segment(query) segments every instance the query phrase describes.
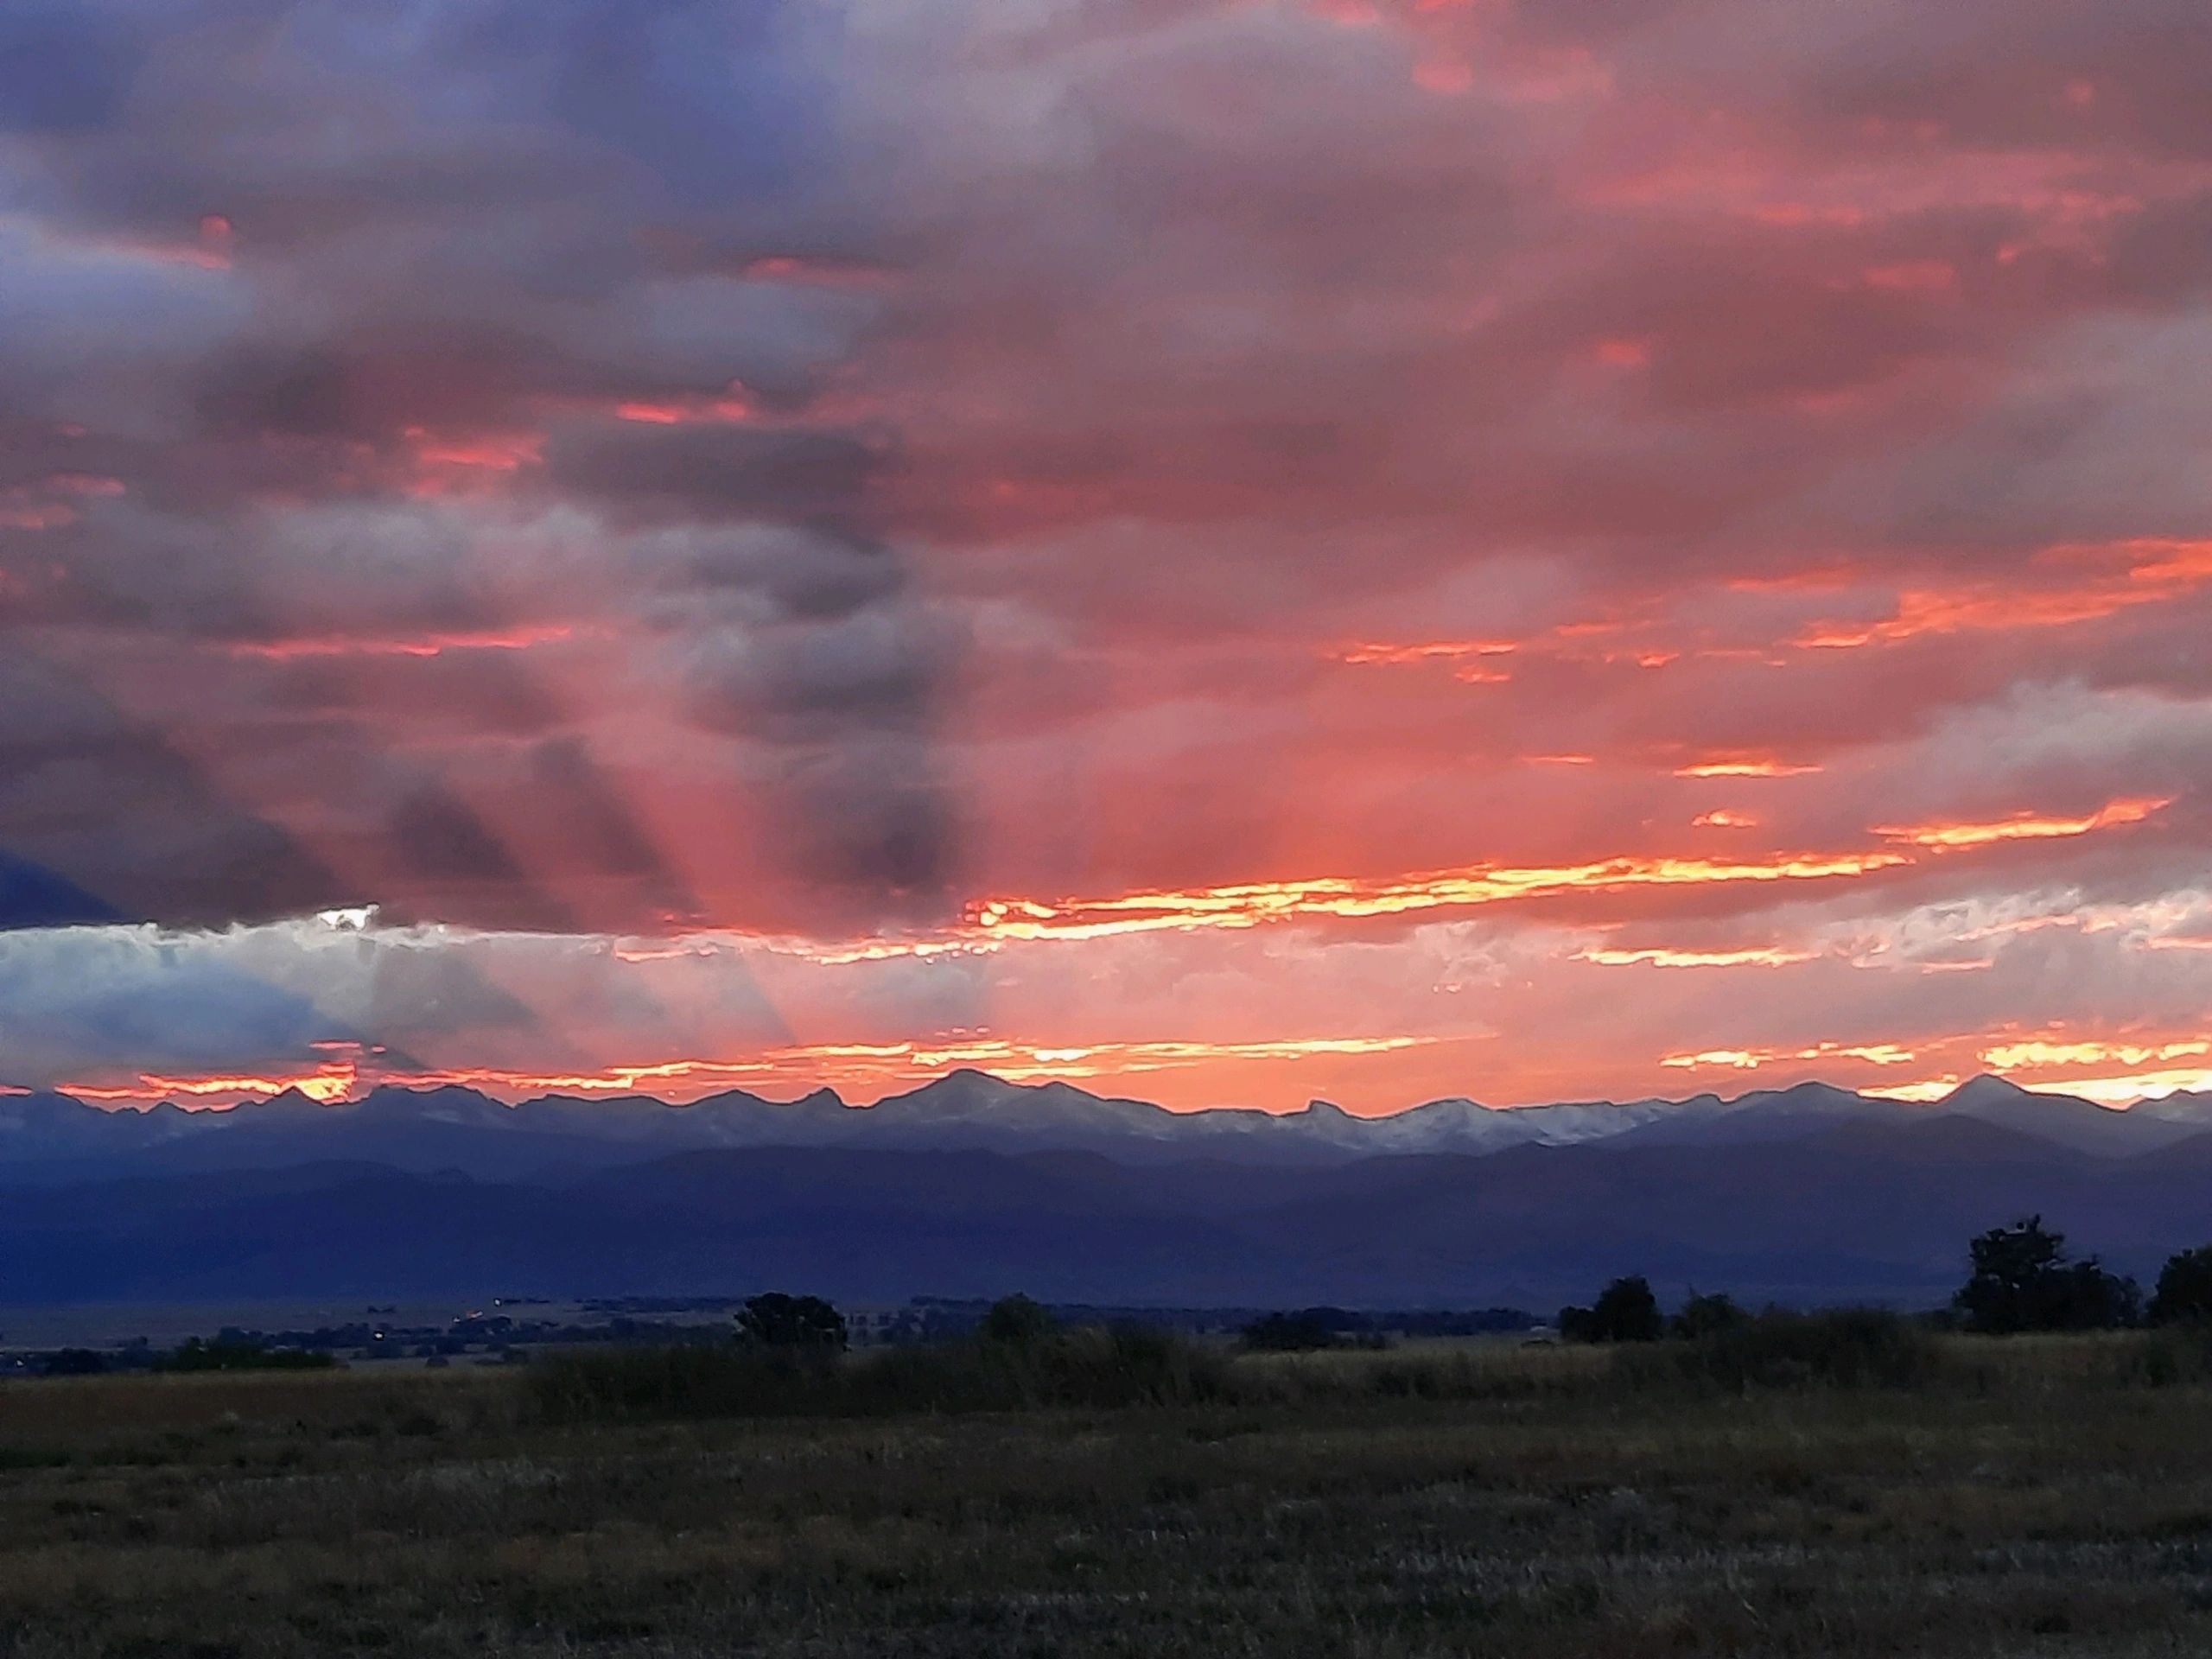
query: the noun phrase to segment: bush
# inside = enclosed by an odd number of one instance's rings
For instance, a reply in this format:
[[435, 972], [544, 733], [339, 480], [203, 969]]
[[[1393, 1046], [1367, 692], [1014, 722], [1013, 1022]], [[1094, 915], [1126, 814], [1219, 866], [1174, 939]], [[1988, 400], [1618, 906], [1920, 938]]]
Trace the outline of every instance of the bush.
[[891, 1350], [853, 1362], [842, 1376], [843, 1410], [861, 1412], [1001, 1410], [1056, 1407], [1103, 1408], [1194, 1403], [1222, 1396], [1226, 1368], [1220, 1357], [1174, 1335], [1139, 1327], [1087, 1327], [1047, 1334], [1027, 1344], [977, 1341]]
[[2189, 1320], [2164, 1324], [2140, 1335], [2139, 1346], [2123, 1356], [2118, 1378], [2123, 1383], [2152, 1388], [2202, 1384], [2212, 1380], [2212, 1324]]
[[1751, 1318], [1748, 1312], [1725, 1294], [1692, 1294], [1669, 1324], [1669, 1333], [1675, 1338], [1691, 1340], [1703, 1339], [1737, 1328]]
[[257, 1341], [219, 1338], [211, 1342], [195, 1338], [186, 1340], [158, 1369], [182, 1372], [257, 1370], [304, 1370], [333, 1369], [336, 1363], [334, 1355], [320, 1350], [273, 1349]]
[[1192, 1403], [1221, 1396], [1226, 1368], [1219, 1357], [1173, 1334], [1135, 1326], [1071, 1331], [1016, 1351], [986, 1352], [995, 1384], [1004, 1392], [1001, 1404], [1032, 1406], [1077, 1406], [1095, 1408]]
[[1339, 1346], [1339, 1336], [1319, 1313], [1310, 1310], [1303, 1313], [1271, 1312], [1245, 1326], [1241, 1334], [1242, 1344], [1249, 1351], [1268, 1352], [1299, 1352], [1326, 1350]]
[[1025, 1294], [1014, 1294], [995, 1302], [985, 1313], [978, 1328], [978, 1334], [985, 1342], [1024, 1346], [1040, 1342], [1052, 1332], [1056, 1323], [1050, 1310]]
[[552, 1356], [531, 1362], [524, 1376], [528, 1399], [541, 1420], [558, 1422], [768, 1415], [839, 1416], [1068, 1407], [1101, 1408], [1192, 1403], [1223, 1397], [1226, 1370], [1220, 1357], [1175, 1336], [1146, 1330], [1087, 1328], [1047, 1334], [1026, 1344], [976, 1339], [934, 1346], [898, 1347], [850, 1358], [823, 1349], [747, 1345], [615, 1348]]
[[556, 1422], [751, 1415], [791, 1412], [817, 1396], [838, 1370], [838, 1357], [831, 1351], [732, 1344], [638, 1345], [572, 1351], [531, 1361], [523, 1375], [529, 1399], [542, 1419]]
[[1738, 1391], [1751, 1389], [1815, 1385], [1845, 1388], [1909, 1388], [1924, 1385], [1936, 1376], [1941, 1362], [1937, 1344], [1929, 1332], [1894, 1312], [1876, 1308], [1843, 1308], [1806, 1314], [1775, 1308], [1660, 1350], [1620, 1354], [1615, 1361], [1629, 1381], [1643, 1382], [1667, 1377]]

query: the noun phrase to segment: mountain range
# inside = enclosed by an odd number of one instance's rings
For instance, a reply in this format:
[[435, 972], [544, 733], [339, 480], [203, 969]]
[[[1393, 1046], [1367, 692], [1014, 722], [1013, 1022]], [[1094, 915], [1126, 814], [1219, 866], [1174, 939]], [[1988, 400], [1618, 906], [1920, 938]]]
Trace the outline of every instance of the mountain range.
[[1666, 1294], [1696, 1287], [1758, 1300], [1936, 1301], [1957, 1282], [1971, 1233], [2036, 1211], [2125, 1270], [2148, 1275], [2170, 1250], [2212, 1240], [2212, 1096], [2180, 1096], [2122, 1111], [1980, 1077], [1934, 1105], [1905, 1105], [1814, 1083], [1739, 1097], [1492, 1109], [1458, 1098], [1365, 1119], [1319, 1102], [1294, 1113], [1189, 1112], [963, 1071], [868, 1109], [823, 1090], [785, 1104], [734, 1092], [686, 1106], [550, 1096], [510, 1107], [467, 1089], [378, 1090], [358, 1103], [325, 1106], [293, 1095], [226, 1111], [110, 1111], [54, 1094], [0, 1096], [0, 1304], [341, 1297], [722, 1294], [776, 1285], [868, 1300], [1026, 1291], [1062, 1300], [1554, 1307], [1622, 1272], [1646, 1272]]
[[2029, 1091], [1993, 1075], [1977, 1077], [1932, 1105], [1902, 1103], [1815, 1082], [1743, 1095], [1494, 1108], [1462, 1097], [1438, 1099], [1386, 1116], [1357, 1116], [1323, 1100], [1281, 1115], [1238, 1108], [1176, 1112], [1144, 1101], [1096, 1096], [1065, 1083], [1024, 1085], [963, 1069], [869, 1107], [851, 1106], [827, 1088], [785, 1103], [734, 1090], [679, 1106], [640, 1095], [597, 1100], [550, 1094], [510, 1105], [467, 1087], [377, 1088], [359, 1101], [321, 1104], [294, 1090], [226, 1109], [105, 1109], [54, 1092], [0, 1096], [0, 1186], [165, 1171], [263, 1168], [336, 1160], [374, 1162], [403, 1170], [535, 1179], [690, 1152], [776, 1147], [890, 1150], [1094, 1151], [1127, 1163], [1202, 1157], [1237, 1162], [1316, 1163], [1427, 1154], [1488, 1154], [1521, 1145], [1731, 1145], [1793, 1141], [1845, 1123], [1906, 1125], [1947, 1115], [1977, 1119], [2094, 1156], [2128, 1157], [2212, 1133], [2212, 1094], [2177, 1094], [2122, 1111], [2074, 1096]]

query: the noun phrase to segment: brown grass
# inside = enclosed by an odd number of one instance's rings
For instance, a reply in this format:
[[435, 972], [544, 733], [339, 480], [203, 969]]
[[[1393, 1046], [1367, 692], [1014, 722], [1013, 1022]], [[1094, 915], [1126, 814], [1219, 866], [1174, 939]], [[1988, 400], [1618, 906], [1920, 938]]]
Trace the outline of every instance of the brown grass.
[[1917, 1389], [1723, 1391], [1638, 1383], [1595, 1351], [1478, 1346], [1443, 1351], [1242, 1357], [1221, 1400], [1167, 1408], [558, 1425], [535, 1421], [518, 1377], [493, 1371], [91, 1379], [0, 1385], [0, 1654], [12, 1659], [303, 1654], [931, 1656], [1506, 1656], [1526, 1659], [1715, 1655], [2171, 1656], [2212, 1652], [2212, 1389], [2145, 1383], [2139, 1337], [1946, 1344], [1942, 1378]]

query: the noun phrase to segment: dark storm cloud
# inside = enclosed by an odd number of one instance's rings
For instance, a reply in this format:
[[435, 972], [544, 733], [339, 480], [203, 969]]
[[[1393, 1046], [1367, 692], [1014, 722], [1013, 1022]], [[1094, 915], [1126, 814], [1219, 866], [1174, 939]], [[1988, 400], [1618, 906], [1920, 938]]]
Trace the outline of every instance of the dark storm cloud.
[[690, 720], [747, 746], [750, 783], [791, 865], [823, 895], [826, 912], [853, 918], [875, 893], [907, 917], [936, 918], [957, 895], [950, 890], [956, 829], [936, 748], [943, 688], [965, 640], [958, 622], [911, 594], [899, 561], [888, 548], [847, 530], [815, 525], [659, 535], [643, 543], [638, 559], [668, 586], [645, 614], [664, 622], [683, 618], [663, 645]]
[[[179, 921], [383, 899], [397, 912], [512, 925], [658, 924], [700, 908], [626, 800], [562, 675], [604, 672], [630, 628], [682, 676], [743, 654], [742, 717], [720, 667], [674, 696], [728, 753], [688, 812], [717, 811], [716, 793], [764, 780], [790, 862], [887, 837], [900, 893], [943, 861], [927, 717], [941, 653], [843, 639], [856, 613], [894, 640], [920, 631], [892, 542], [868, 534], [885, 447], [810, 410], [883, 306], [874, 283], [790, 280], [772, 261], [793, 255], [880, 270], [862, 175], [838, 130], [828, 10], [690, 0], [413, 5], [372, 18], [343, 4], [88, 0], [8, 16], [1, 186], [0, 357], [0, 641], [21, 664], [99, 683], [130, 733], [81, 749], [73, 788], [24, 774], [0, 823], [0, 849], [42, 857], [133, 914]], [[208, 805], [151, 861], [118, 812], [181, 790]], [[703, 550], [688, 567], [656, 565], [608, 523], [658, 527]], [[535, 640], [613, 638], [592, 666], [516, 654]], [[303, 816], [335, 874], [270, 857]], [[869, 855], [858, 850], [840, 904], [865, 909]]]
[[484, 887], [496, 890], [517, 886], [523, 879], [521, 869], [475, 814], [442, 791], [426, 789], [398, 803], [385, 829], [411, 875], [434, 888], [448, 886]]
[[[695, 207], [709, 222], [734, 210], [795, 219], [813, 211], [807, 189], [835, 189], [841, 159], [823, 148], [818, 121], [830, 84], [809, 46], [825, 42], [835, 17], [810, 6], [731, 6], [716, 0], [640, 0], [613, 9], [591, 0], [485, 0], [480, 3], [410, 3], [372, 16], [333, 0], [86, 0], [32, 6], [20, 25], [23, 40], [49, 41], [53, 61], [104, 94], [76, 97], [81, 131], [67, 159], [73, 213], [142, 221], [208, 209], [208, 198], [274, 211], [273, 230], [301, 235], [338, 230], [348, 209], [413, 225], [457, 208], [532, 207], [575, 195], [563, 169], [588, 168], [588, 185], [618, 178], [645, 200], [626, 206], [631, 213], [670, 203]], [[346, 124], [321, 134], [303, 124], [316, 113]]]
[[[190, 923], [219, 925], [245, 911], [286, 915], [329, 901], [332, 876], [285, 831], [238, 808], [159, 734], [129, 720], [91, 689], [19, 651], [0, 656], [0, 823], [7, 827], [3, 849], [20, 877], [49, 895], [79, 894], [67, 907], [86, 911], [82, 919], [122, 919], [162, 912]], [[26, 908], [10, 925], [39, 925]]]
[[633, 507], [692, 520], [726, 518], [794, 521], [865, 519], [867, 486], [879, 467], [879, 455], [868, 444], [845, 434], [830, 431], [761, 430], [743, 424], [670, 426], [628, 421], [557, 431], [546, 446], [547, 474], [555, 488], [625, 509]]
[[98, 129], [113, 118], [143, 51], [128, 33], [105, 18], [87, 15], [78, 7], [29, 1], [0, 15], [0, 133], [73, 134]]
[[1845, 28], [1842, 19], [1809, 37], [1821, 49], [1800, 81], [1807, 106], [1847, 120], [1879, 119], [1903, 125], [1939, 118], [1955, 140], [1993, 145], [2073, 144], [2084, 134], [2120, 135], [2155, 153], [2212, 156], [2212, 112], [2202, 96], [2203, 13], [2191, 0], [2132, 0], [2107, 8], [2084, 8], [2056, 0], [1974, 0], [1932, 10], [1891, 0]]
[[834, 620], [874, 603], [895, 600], [906, 580], [905, 564], [888, 546], [860, 535], [810, 524], [696, 527], [641, 536], [632, 548], [632, 564], [645, 579], [675, 594], [696, 590], [757, 594], [779, 614], [798, 619]]

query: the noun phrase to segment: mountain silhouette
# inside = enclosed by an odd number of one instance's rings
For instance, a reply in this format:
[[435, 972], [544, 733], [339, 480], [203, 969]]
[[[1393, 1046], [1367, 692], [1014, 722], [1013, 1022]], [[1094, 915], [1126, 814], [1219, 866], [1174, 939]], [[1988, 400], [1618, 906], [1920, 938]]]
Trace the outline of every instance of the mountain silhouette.
[[1323, 1100], [1281, 1115], [1234, 1108], [1180, 1113], [1144, 1101], [1098, 1096], [1065, 1083], [1021, 1084], [963, 1069], [868, 1107], [851, 1106], [827, 1088], [785, 1103], [734, 1090], [677, 1106], [639, 1095], [601, 1100], [551, 1094], [509, 1105], [467, 1087], [378, 1087], [359, 1100], [324, 1105], [293, 1090], [226, 1110], [105, 1109], [51, 1093], [0, 1096], [0, 1185], [14, 1185], [164, 1171], [260, 1168], [315, 1161], [368, 1161], [418, 1173], [454, 1169], [482, 1179], [543, 1180], [689, 1151], [779, 1147], [899, 1150], [1095, 1151], [1130, 1164], [1211, 1159], [1252, 1163], [1323, 1163], [1416, 1154], [1490, 1154], [1527, 1145], [1728, 1146], [1796, 1141], [1846, 1123], [1906, 1125], [1947, 1115], [2001, 1124], [2088, 1155], [2127, 1158], [2212, 1131], [2212, 1096], [2177, 1096], [2121, 1112], [2069, 1096], [2024, 1090], [1998, 1077], [1976, 1077], [1934, 1105], [1905, 1104], [1812, 1082], [1726, 1100], [1708, 1093], [1680, 1100], [1572, 1103], [1499, 1109], [1456, 1096], [1377, 1116], [1354, 1116]]
[[1371, 1121], [1318, 1104], [1299, 1113], [1192, 1113], [962, 1072], [866, 1109], [823, 1091], [786, 1103], [730, 1093], [687, 1106], [549, 1098], [507, 1107], [467, 1089], [382, 1090], [346, 1106], [281, 1098], [231, 1113], [106, 1112], [52, 1094], [0, 1098], [0, 1303], [347, 1297], [731, 1294], [777, 1286], [868, 1300], [1026, 1291], [1057, 1300], [1198, 1305], [1559, 1306], [1621, 1273], [1643, 1272], [1666, 1294], [1722, 1289], [1751, 1300], [1937, 1302], [1958, 1282], [1971, 1234], [2035, 1211], [2120, 1269], [2148, 1276], [2168, 1253], [2212, 1236], [2212, 1126], [2201, 1097], [2126, 1113], [1980, 1079], [1934, 1105], [1906, 1106], [1815, 1084], [1745, 1097], [1499, 1110], [1453, 1100]]

